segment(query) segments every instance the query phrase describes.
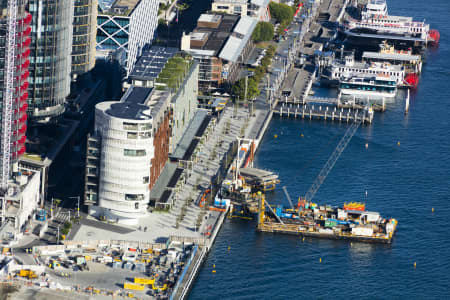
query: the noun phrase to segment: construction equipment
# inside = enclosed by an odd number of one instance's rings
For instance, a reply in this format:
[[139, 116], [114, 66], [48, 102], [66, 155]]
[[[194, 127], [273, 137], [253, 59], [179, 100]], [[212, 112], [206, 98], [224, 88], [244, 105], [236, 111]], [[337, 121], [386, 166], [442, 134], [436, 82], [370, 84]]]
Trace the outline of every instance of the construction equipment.
[[163, 291], [167, 289], [167, 284], [163, 284], [162, 286], [157, 286], [154, 284], [152, 284], [152, 289], [154, 290], [158, 290]]
[[144, 285], [129, 283], [124, 283], [124, 289], [140, 291], [144, 291], [145, 290], [145, 286]]
[[[17, 0], [8, 0], [7, 36], [6, 41], [5, 79], [5, 88], [2, 106], [2, 125], [0, 151], [1, 162], [0, 185], [3, 190], [7, 190], [10, 171], [11, 149], [12, 124], [13, 102], [15, 90], [14, 88], [15, 70], [16, 27], [17, 19]], [[6, 209], [4, 205], [2, 209]]]
[[20, 270], [18, 275], [21, 277], [27, 278], [30, 279], [34, 279], [38, 277], [35, 273], [34, 271], [30, 270], [23, 269], [21, 270]]
[[207, 196], [211, 191], [210, 189], [207, 189], [203, 194], [199, 203], [199, 207], [203, 208], [208, 199]]
[[[301, 206], [300, 203], [311, 203], [311, 201], [330, 172], [339, 158], [342, 153], [346, 148], [352, 138], [361, 124], [364, 118], [364, 110], [359, 117], [355, 117], [355, 122], [351, 124], [339, 142], [337, 146], [331, 155], [326, 163], [321, 170], [319, 174], [307, 192], [304, 198], [300, 197], [298, 203], [299, 210]], [[264, 200], [260, 200], [260, 214], [258, 220], [259, 224], [260, 223], [264, 222], [264, 217], [263, 210], [265, 210]], [[292, 208], [294, 208], [292, 201], [288, 192], [284, 185], [283, 190]], [[268, 205], [269, 208], [280, 223], [284, 225], [282, 221], [278, 216], [272, 209], [270, 205]]]
[[351, 124], [339, 142], [337, 146], [331, 155], [326, 163], [321, 170], [319, 174], [307, 192], [302, 200], [306, 200], [306, 202], [311, 202], [316, 193], [334, 166], [340, 156], [345, 149], [352, 138], [361, 124], [363, 119], [363, 115], [359, 118], [356, 118], [355, 122]]
[[288, 193], [286, 187], [287, 186], [283, 186], [283, 188], [282, 188], [286, 196], [286, 197], [288, 200], [292, 209], [294, 209], [294, 206], [289, 194]]
[[134, 279], [134, 283], [138, 284], [142, 284], [153, 285], [155, 283], [155, 279], [153, 278], [143, 278], [135, 277]]
[[266, 201], [268, 205], [267, 206], [275, 217], [276, 217], [279, 222], [284, 225], [284, 223], [280, 218], [273, 210], [270, 204]]

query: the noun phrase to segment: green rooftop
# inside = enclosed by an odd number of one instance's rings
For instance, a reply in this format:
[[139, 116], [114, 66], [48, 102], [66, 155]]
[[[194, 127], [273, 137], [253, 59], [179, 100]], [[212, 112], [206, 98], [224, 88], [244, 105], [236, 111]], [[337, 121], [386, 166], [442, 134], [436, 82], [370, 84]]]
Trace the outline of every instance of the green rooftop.
[[187, 56], [188, 57], [184, 57], [177, 55], [169, 59], [161, 71], [155, 81], [158, 84], [157, 89], [166, 89], [166, 87], [171, 89], [178, 90], [184, 79], [188, 73], [193, 62], [192, 58]]

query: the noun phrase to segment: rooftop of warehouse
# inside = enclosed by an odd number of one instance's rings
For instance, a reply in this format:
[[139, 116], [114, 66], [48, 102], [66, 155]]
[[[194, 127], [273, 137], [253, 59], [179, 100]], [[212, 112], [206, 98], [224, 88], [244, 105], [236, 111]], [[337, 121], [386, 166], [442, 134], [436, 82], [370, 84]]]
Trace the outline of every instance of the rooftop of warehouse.
[[200, 33], [204, 33], [208, 34], [208, 39], [206, 43], [201, 47], [191, 46], [191, 49], [213, 50], [213, 56], [217, 55], [223, 47], [241, 17], [236, 15], [218, 14], [214, 15], [208, 15], [208, 17], [202, 17], [203, 15], [199, 18], [198, 22], [210, 22], [211, 16], [216, 16], [221, 17], [220, 23], [217, 28], [204, 27], [201, 25], [197, 25], [193, 32], [194, 36], [197, 35], [197, 39]]
[[246, 16], [242, 16], [233, 31], [233, 35], [229, 37], [225, 45], [221, 51], [219, 57], [228, 61], [235, 62], [238, 60], [239, 56], [249, 40], [251, 39], [251, 36], [257, 24], [257, 20], [254, 18]]
[[250, 2], [255, 5], [259, 6], [263, 6], [265, 7], [269, 5], [270, 0], [251, 0]]

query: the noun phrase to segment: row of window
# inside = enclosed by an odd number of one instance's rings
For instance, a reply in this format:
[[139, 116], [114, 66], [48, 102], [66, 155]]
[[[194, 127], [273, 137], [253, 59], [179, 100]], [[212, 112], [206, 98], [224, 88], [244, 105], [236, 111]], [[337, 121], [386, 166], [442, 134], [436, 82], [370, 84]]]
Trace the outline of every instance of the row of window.
[[151, 138], [152, 135], [150, 131], [146, 131], [148, 132], [127, 132], [127, 139], [147, 139]]
[[339, 71], [342, 72], [346, 71], [347, 72], [356, 72], [370, 74], [376, 74], [381, 73], [387, 75], [396, 76], [398, 77], [402, 73], [398, 72], [386, 71], [381, 71], [383, 72], [373, 70], [361, 69], [349, 69], [345, 70], [345, 68], [339, 68]]
[[125, 194], [125, 200], [130, 201], [140, 201], [144, 200], [144, 195], [142, 194]]
[[139, 157], [147, 156], [146, 155], [146, 150], [140, 150], [128, 149], [124, 149], [124, 156]]
[[152, 128], [152, 124], [150, 123], [137, 123], [123, 122], [123, 128], [126, 130], [134, 130], [138, 131], [139, 130], [151, 130]]

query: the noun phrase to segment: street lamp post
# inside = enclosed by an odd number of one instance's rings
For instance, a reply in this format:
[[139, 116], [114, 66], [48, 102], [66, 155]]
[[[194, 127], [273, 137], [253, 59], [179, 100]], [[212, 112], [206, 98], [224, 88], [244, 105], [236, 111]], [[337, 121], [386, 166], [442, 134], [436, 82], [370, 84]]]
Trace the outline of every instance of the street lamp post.
[[77, 215], [78, 219], [80, 216], [80, 196], [75, 196], [77, 197], [67, 197], [70, 199], [77, 199]]
[[51, 203], [51, 209], [50, 207], [51, 218], [53, 221], [53, 200], [54, 200], [52, 196]]

